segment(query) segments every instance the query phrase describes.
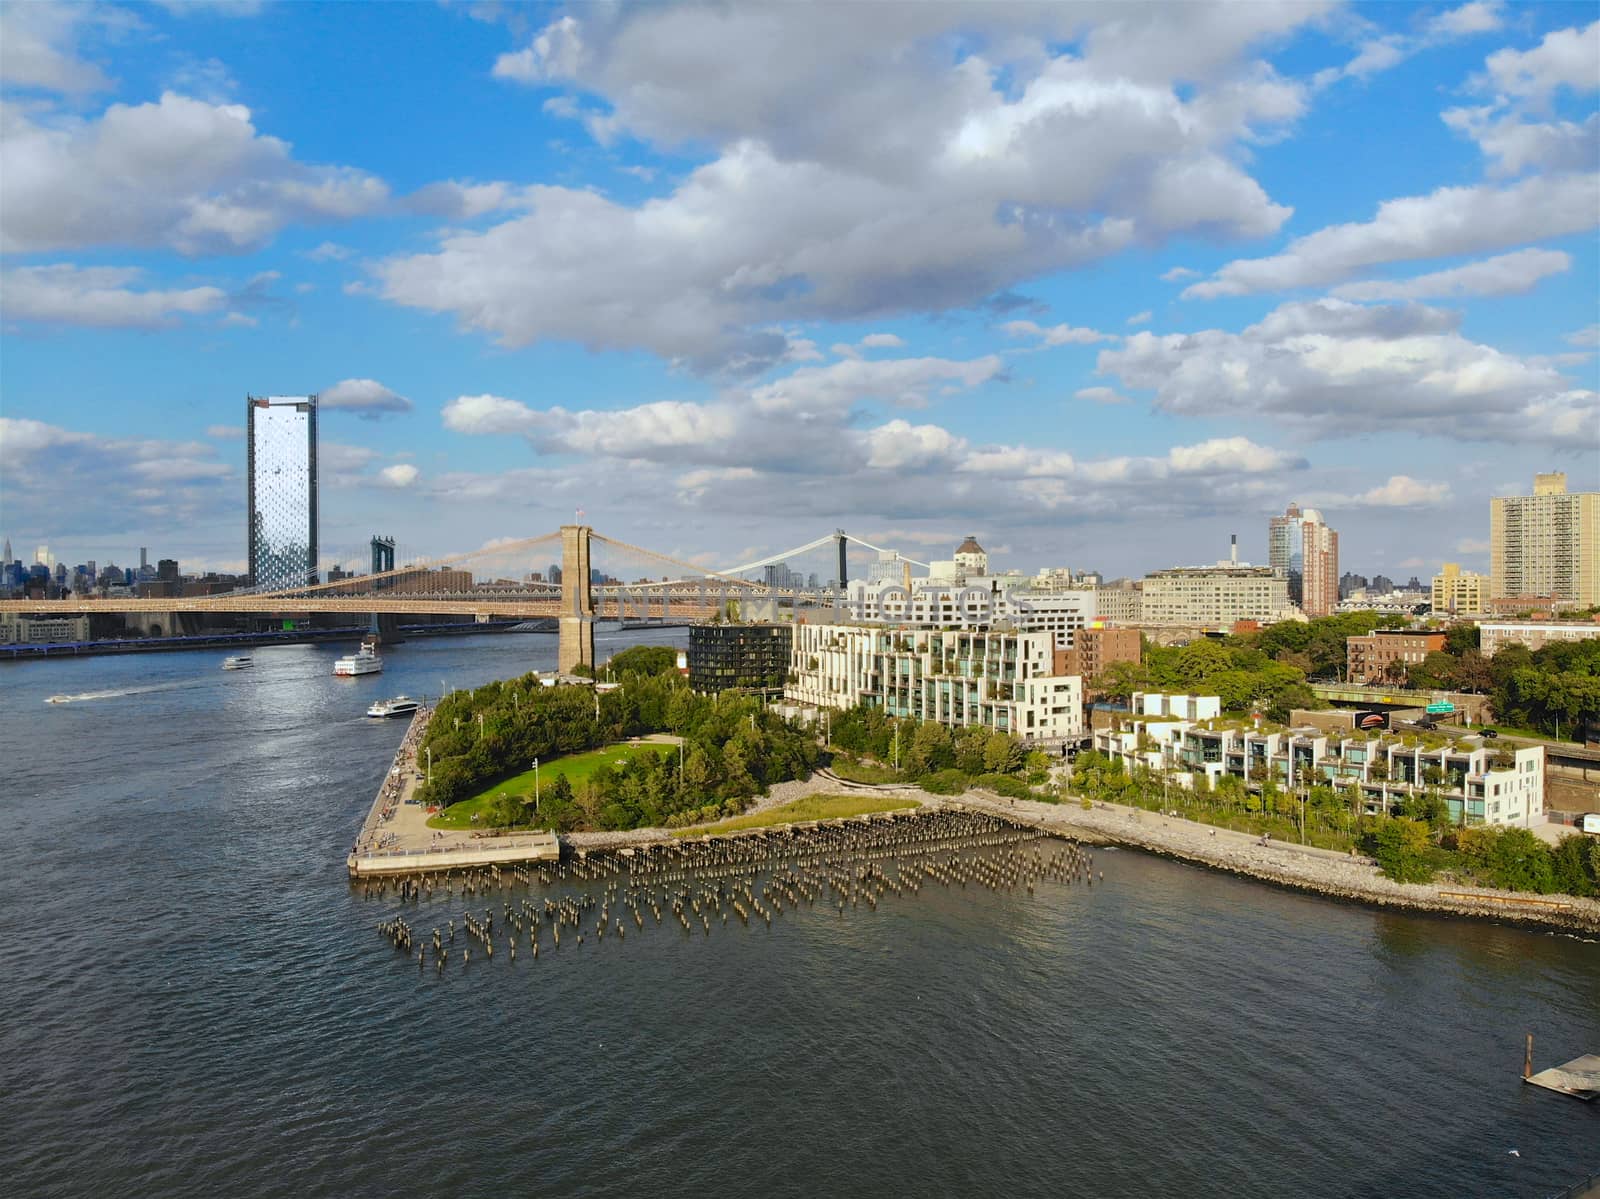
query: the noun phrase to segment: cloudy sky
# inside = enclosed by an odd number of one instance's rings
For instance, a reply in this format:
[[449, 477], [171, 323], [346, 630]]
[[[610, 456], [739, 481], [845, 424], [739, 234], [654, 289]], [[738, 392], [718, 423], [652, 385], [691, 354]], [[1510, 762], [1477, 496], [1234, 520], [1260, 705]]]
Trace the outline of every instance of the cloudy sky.
[[1527, 489], [1535, 470], [1566, 469], [1575, 488], [1599, 488], [1600, 31], [1593, 4], [951, 3], [598, 5], [10, 4], [0, 10], [0, 320], [0, 527], [25, 558], [42, 541], [67, 561], [135, 559], [139, 544], [191, 566], [237, 566], [244, 558], [244, 395], [321, 393], [323, 545], [348, 562], [372, 530], [395, 532], [404, 550], [435, 555], [551, 530], [575, 514], [621, 540], [722, 566], [796, 545], [838, 526], [919, 557], [946, 556], [972, 532], [1003, 566], [1071, 565], [1122, 574], [1219, 558], [1237, 530], [1243, 557], [1265, 559], [1266, 519], [1292, 501], [1318, 506], [1341, 533], [1345, 569], [1426, 574], [1445, 558], [1487, 568], [1488, 496]]

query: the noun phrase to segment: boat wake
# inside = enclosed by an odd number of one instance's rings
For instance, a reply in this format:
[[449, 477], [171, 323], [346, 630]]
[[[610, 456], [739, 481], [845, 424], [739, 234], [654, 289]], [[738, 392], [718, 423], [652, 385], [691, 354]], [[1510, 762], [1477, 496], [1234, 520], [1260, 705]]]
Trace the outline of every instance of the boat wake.
[[189, 685], [184, 683], [170, 683], [143, 687], [103, 690], [69, 694], [59, 694], [48, 697], [44, 702], [51, 704], [65, 704], [112, 699], [144, 694], [174, 690]]

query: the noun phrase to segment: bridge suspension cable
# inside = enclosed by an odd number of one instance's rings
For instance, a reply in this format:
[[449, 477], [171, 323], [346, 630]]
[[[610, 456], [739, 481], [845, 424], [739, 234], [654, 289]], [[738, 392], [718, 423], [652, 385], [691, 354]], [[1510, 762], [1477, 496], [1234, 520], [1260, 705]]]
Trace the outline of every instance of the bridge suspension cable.
[[[650, 550], [624, 543], [596, 532], [591, 532], [591, 538], [618, 549], [670, 565], [689, 572], [688, 577], [711, 578], [754, 590], [770, 590], [769, 585], [738, 578], [730, 574], [699, 566]], [[659, 586], [664, 584], [644, 584]]]
[[835, 534], [827, 534], [799, 547], [752, 562], [740, 566], [727, 568], [724, 573], [737, 575], [782, 562], [792, 557], [797, 557], [832, 542], [835, 538]]
[[880, 553], [895, 553], [901, 560], [913, 565], [927, 569], [931, 569], [928, 563], [914, 560], [895, 550], [887, 550], [871, 544], [862, 539], [846, 533], [846, 539], [870, 550]]

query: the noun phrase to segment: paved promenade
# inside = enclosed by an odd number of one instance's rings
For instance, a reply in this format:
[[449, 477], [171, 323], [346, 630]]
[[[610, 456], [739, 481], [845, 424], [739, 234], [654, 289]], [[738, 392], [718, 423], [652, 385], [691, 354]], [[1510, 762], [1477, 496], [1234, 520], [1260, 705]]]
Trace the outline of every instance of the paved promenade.
[[424, 777], [416, 755], [433, 710], [424, 708], [416, 713], [346, 862], [352, 877], [441, 870], [519, 861], [552, 860], [559, 857], [559, 843], [554, 833], [527, 833], [506, 837], [491, 837], [475, 831], [434, 830], [427, 826], [428, 813], [423, 805], [415, 800], [415, 792]]

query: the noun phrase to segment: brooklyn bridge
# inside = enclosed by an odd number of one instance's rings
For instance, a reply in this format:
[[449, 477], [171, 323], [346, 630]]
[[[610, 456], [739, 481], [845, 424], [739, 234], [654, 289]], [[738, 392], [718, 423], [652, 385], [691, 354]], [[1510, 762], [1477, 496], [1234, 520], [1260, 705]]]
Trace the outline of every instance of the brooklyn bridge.
[[[560, 629], [559, 669], [594, 664], [595, 621], [692, 622], [728, 615], [743, 619], [776, 618], [780, 609], [830, 609], [842, 601], [842, 581], [850, 578], [850, 550], [890, 553], [838, 529], [783, 553], [717, 571], [608, 537], [577, 523], [535, 537], [492, 543], [474, 550], [393, 566], [392, 548], [386, 565], [374, 540], [374, 569], [363, 574], [283, 589], [246, 588], [213, 595], [127, 598], [77, 595], [55, 599], [0, 600], [0, 611], [33, 615], [230, 613], [295, 617], [329, 613], [370, 617], [374, 629], [405, 615], [453, 616], [483, 621], [557, 619]], [[559, 582], [539, 577], [524, 565], [560, 544]], [[798, 576], [787, 563], [816, 561], [825, 560], [822, 572]], [[899, 557], [907, 568], [927, 564]], [[763, 579], [745, 577], [763, 571]]]

